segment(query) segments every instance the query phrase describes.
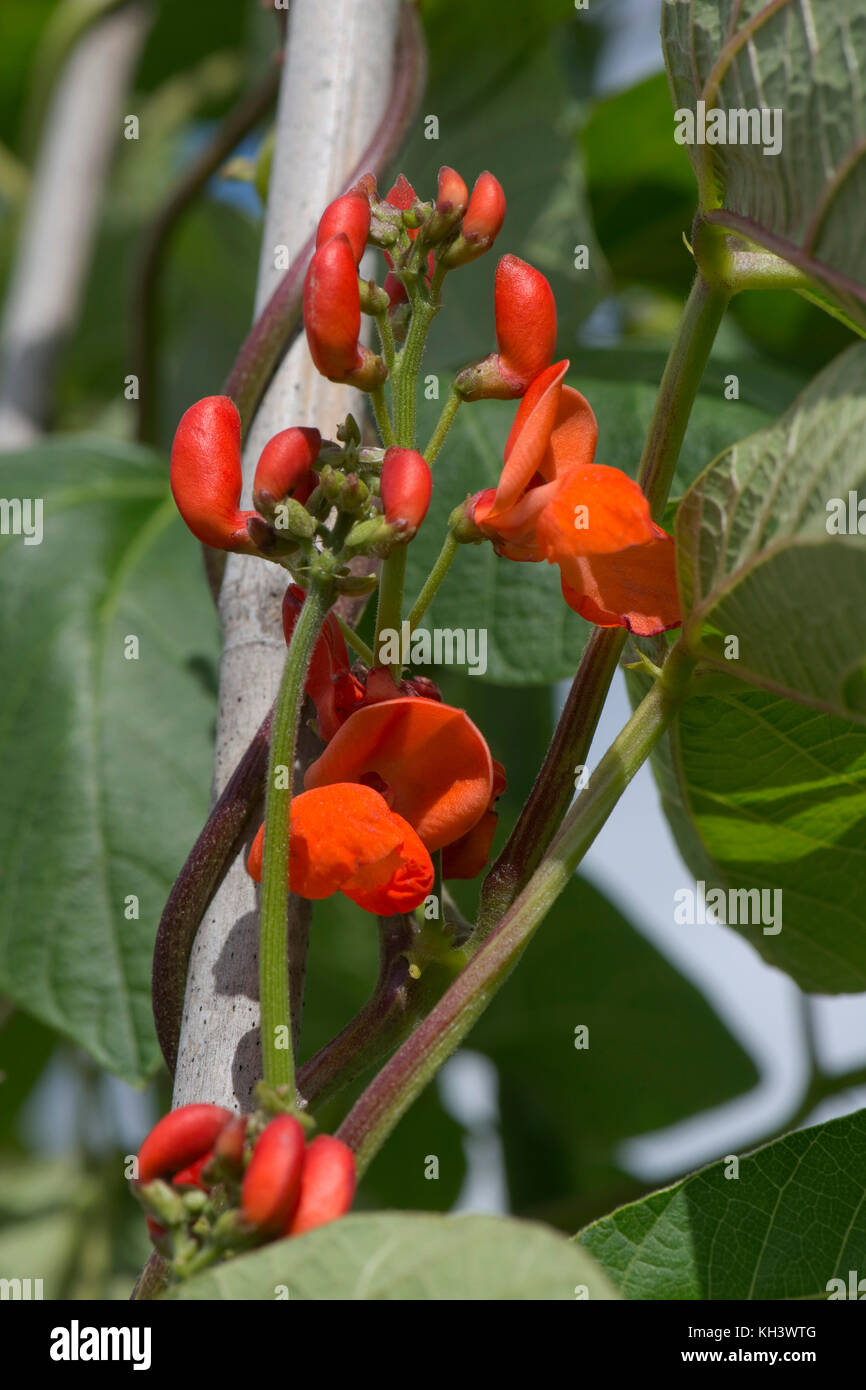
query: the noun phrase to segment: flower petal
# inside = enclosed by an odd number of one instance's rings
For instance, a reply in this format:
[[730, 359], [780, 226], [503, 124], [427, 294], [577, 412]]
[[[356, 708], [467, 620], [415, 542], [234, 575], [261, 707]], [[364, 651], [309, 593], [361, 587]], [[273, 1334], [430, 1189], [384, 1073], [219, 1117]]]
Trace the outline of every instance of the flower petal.
[[648, 502], [637, 483], [620, 470], [602, 465], [592, 464], [572, 468], [561, 477], [554, 496], [538, 521], [537, 535], [540, 551], [553, 563], [564, 564], [568, 558], [609, 553], [652, 540], [659, 530], [652, 521]]
[[589, 403], [579, 391], [572, 387], [562, 385], [555, 423], [550, 437], [548, 450], [539, 469], [546, 478], [558, 477], [575, 466], [591, 464], [594, 457], [598, 432], [597, 420]]
[[[305, 898], [318, 901], [340, 890], [368, 911], [385, 914], [413, 910], [432, 888], [434, 874], [430, 855], [409, 823], [391, 811], [379, 792], [355, 782], [336, 783], [299, 794], [292, 799], [289, 867], [291, 891]], [[249, 853], [247, 868], [254, 880], [261, 882], [264, 832], [261, 826]]]
[[639, 635], [650, 636], [679, 625], [681, 618], [676, 581], [674, 540], [660, 530], [651, 540], [641, 545], [629, 546], [617, 552], [597, 554], [575, 560], [567, 567], [562, 565], [562, 593], [568, 605], [583, 617], [599, 626], [622, 626]]
[[306, 770], [305, 787], [323, 787], [334, 782], [354, 782], [374, 772], [390, 788], [392, 809], [411, 824], [429, 850], [436, 850], [465, 834], [487, 810], [493, 783], [492, 759], [486, 741], [464, 711], [424, 698], [403, 697], [359, 709], [340, 727], [319, 758]]
[[548, 447], [550, 436], [557, 419], [562, 381], [568, 368], [569, 362], [564, 360], [549, 367], [534, 380], [524, 396], [518, 409], [505, 448], [505, 462], [496, 491], [495, 516], [514, 504], [529, 485], [540, 466]]

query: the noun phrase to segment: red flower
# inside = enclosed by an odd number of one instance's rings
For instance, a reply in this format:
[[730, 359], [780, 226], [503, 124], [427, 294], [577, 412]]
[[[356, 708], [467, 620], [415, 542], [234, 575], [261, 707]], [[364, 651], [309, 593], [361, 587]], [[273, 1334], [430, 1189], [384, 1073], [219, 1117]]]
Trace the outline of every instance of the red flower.
[[462, 215], [466, 210], [468, 199], [468, 191], [465, 182], [456, 170], [447, 166], [441, 166], [438, 176], [436, 208], [438, 212], [450, 215]]
[[513, 381], [515, 395], [524, 393], [533, 380], [551, 363], [555, 351], [557, 319], [554, 295], [546, 277], [527, 263], [512, 255], [505, 255], [497, 266], [494, 291], [496, 328], [501, 373], [505, 379]]
[[551, 363], [555, 349], [557, 325], [555, 299], [546, 277], [527, 263], [512, 255], [506, 255], [498, 263], [495, 280], [495, 315], [498, 352], [463, 369], [456, 378], [455, 387], [464, 400], [491, 398], [512, 399], [523, 395], [531, 384]]
[[487, 251], [500, 231], [505, 217], [506, 203], [504, 192], [497, 179], [485, 170], [476, 181], [466, 209], [458, 238], [442, 257], [443, 263], [450, 268], [469, 263]]
[[385, 519], [390, 523], [401, 523], [407, 528], [407, 539], [416, 532], [427, 512], [432, 491], [432, 477], [429, 466], [420, 454], [409, 448], [390, 447], [385, 452], [381, 476], [381, 497], [384, 508]]
[[394, 811], [413, 826], [424, 845], [432, 851], [457, 841], [477, 824], [490, 805], [494, 782], [493, 760], [483, 736], [463, 711], [430, 699], [400, 697], [360, 708], [345, 721], [319, 757], [306, 771], [305, 788], [322, 788], [334, 783], [367, 783], [378, 788]]
[[316, 237], [316, 249], [320, 248], [333, 237], [342, 233], [346, 236], [351, 246], [356, 266], [360, 263], [369, 233], [371, 217], [368, 197], [356, 187], [332, 202], [326, 209], [319, 222]]
[[[411, 911], [423, 901], [432, 888], [434, 876], [431, 857], [411, 825], [387, 806], [385, 799], [370, 787], [351, 782], [340, 782], [302, 792], [291, 801], [289, 876], [291, 891], [302, 897], [318, 901], [340, 891], [364, 909], [379, 916]], [[247, 866], [251, 877], [261, 882], [264, 834], [262, 826], [252, 845]]]
[[297, 1207], [284, 1232], [285, 1235], [299, 1235], [334, 1220], [348, 1211], [353, 1199], [356, 1179], [354, 1155], [347, 1145], [333, 1136], [322, 1134], [316, 1136], [306, 1149], [301, 1177], [300, 1195]]
[[246, 522], [255, 512], [241, 510], [239, 506], [242, 488], [240, 417], [234, 404], [227, 396], [211, 396], [198, 401], [185, 412], [178, 426], [172, 446], [170, 475], [171, 487], [178, 510], [189, 528], [200, 541], [214, 548], [252, 552], [256, 549], [247, 533]]
[[151, 1130], [141, 1145], [138, 1155], [138, 1180], [145, 1184], [156, 1178], [175, 1174], [187, 1169], [210, 1152], [221, 1131], [234, 1119], [232, 1112], [213, 1104], [193, 1104], [180, 1107], [163, 1116]]
[[520, 405], [506, 445], [505, 462], [498, 487], [478, 494], [473, 503], [473, 519], [502, 555], [525, 561], [547, 560], [560, 566], [563, 594], [570, 607], [599, 626], [623, 626], [642, 635], [653, 635], [681, 622], [676, 585], [673, 539], [652, 521], [647, 500], [638, 485], [620, 470], [592, 463], [598, 428], [591, 408], [579, 391], [562, 384], [569, 363], [559, 362], [537, 376]]
[[360, 293], [354, 251], [347, 234], [339, 233], [322, 244], [314, 254], [305, 278], [303, 301], [303, 316], [310, 353], [319, 372], [330, 380], [353, 384], [364, 390], [372, 390], [383, 382], [387, 373], [384, 361], [359, 341], [361, 322]]
[[246, 1220], [263, 1231], [277, 1234], [293, 1214], [298, 1201], [305, 1146], [304, 1130], [296, 1116], [282, 1113], [268, 1123], [257, 1140], [243, 1180], [241, 1191], [241, 1207]]
[[260, 512], [272, 510], [274, 504], [291, 496], [301, 503], [305, 503], [316, 485], [317, 480], [313, 468], [321, 447], [321, 435], [317, 429], [293, 427], [277, 433], [265, 446], [259, 459], [254, 478], [253, 495]]
[[258, 546], [253, 537], [257, 526], [267, 533], [263, 517], [271, 514], [276, 504], [290, 496], [304, 504], [317, 482], [313, 468], [322, 442], [317, 429], [291, 428], [276, 434], [263, 448], [255, 473], [254, 498], [260, 511], [239, 509], [242, 481], [240, 416], [232, 400], [224, 395], [200, 399], [184, 413], [175, 433], [171, 457], [171, 488], [180, 514], [194, 535], [203, 543], [219, 549], [258, 554]]
[[482, 871], [488, 860], [498, 821], [498, 815], [495, 810], [495, 803], [506, 788], [505, 767], [497, 760], [493, 758], [493, 784], [488, 808], [474, 827], [460, 838], [443, 849], [442, 870], [444, 879], [473, 879]]

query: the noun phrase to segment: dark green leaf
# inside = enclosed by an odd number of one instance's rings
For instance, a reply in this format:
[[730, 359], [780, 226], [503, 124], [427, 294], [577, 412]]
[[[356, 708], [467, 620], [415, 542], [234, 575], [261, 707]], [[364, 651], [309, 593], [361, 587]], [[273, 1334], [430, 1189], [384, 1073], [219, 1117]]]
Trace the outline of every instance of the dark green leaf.
[[[677, 517], [678, 574], [686, 619], [684, 632], [693, 652], [727, 673], [833, 713], [866, 719], [866, 543], [858, 530], [857, 493], [866, 483], [863, 440], [866, 429], [866, 344], [856, 344], [821, 373], [781, 420], [723, 453], [702, 474], [684, 498]], [[850, 497], [854, 497], [852, 534]]]
[[[214, 705], [211, 685], [217, 650], [217, 620], [202, 578], [200, 551], [176, 515], [162, 461], [146, 451], [93, 439], [57, 440], [0, 459], [0, 493], [8, 498], [45, 498], [42, 545], [25, 546], [22, 536], [5, 535], [0, 546], [0, 665], [6, 674], [0, 695], [0, 736], [4, 773], [0, 795], [0, 838], [7, 848], [0, 880], [0, 988], [37, 1018], [80, 1043], [103, 1065], [134, 1082], [149, 1074], [158, 1057], [150, 1006], [150, 965], [154, 932], [167, 891], [206, 815]], [[138, 638], [139, 659], [124, 659], [125, 640]], [[126, 916], [128, 898], [138, 898], [138, 918]]]
[[702, 208], [720, 225], [759, 244], [803, 268], [857, 323], [866, 324], [866, 244], [860, 232], [860, 211], [866, 197], [866, 165], [862, 135], [866, 119], [866, 98], [860, 74], [866, 65], [866, 2], [849, 0], [844, 4], [809, 5], [787, 0], [663, 0], [662, 38], [675, 109], [695, 112], [701, 100], [709, 111], [780, 111], [781, 150], [769, 155], [760, 143], [689, 143], [688, 149], [699, 183]]
[[646, 1300], [822, 1299], [841, 1290], [829, 1281], [840, 1280], [847, 1297], [851, 1271], [855, 1271], [855, 1285], [866, 1265], [866, 1207], [862, 1198], [866, 1179], [866, 1112], [862, 1111], [782, 1138], [739, 1160], [738, 1175], [730, 1158], [712, 1164], [679, 1183], [606, 1216], [579, 1234], [579, 1243], [595, 1257], [626, 1298]]

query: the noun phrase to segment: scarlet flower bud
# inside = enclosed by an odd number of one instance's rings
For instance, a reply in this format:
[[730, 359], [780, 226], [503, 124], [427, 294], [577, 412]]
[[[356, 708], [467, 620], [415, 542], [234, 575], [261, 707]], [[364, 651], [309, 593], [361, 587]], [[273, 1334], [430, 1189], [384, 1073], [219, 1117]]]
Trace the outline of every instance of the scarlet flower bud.
[[353, 1199], [356, 1179], [354, 1155], [347, 1145], [332, 1136], [322, 1134], [315, 1137], [306, 1149], [301, 1175], [300, 1196], [296, 1210], [284, 1230], [285, 1235], [298, 1235], [334, 1220], [349, 1210]]
[[487, 249], [501, 230], [506, 210], [506, 202], [504, 192], [498, 180], [487, 171], [483, 171], [477, 180], [470, 196], [462, 226], [462, 234], [466, 240], [484, 242], [483, 249]]
[[468, 197], [468, 191], [465, 182], [457, 172], [448, 166], [444, 166], [439, 170], [436, 208], [438, 212], [449, 213], [454, 212], [462, 214], [466, 209]]
[[387, 370], [381, 358], [359, 343], [361, 315], [357, 269], [352, 248], [347, 236], [343, 232], [324, 243], [314, 254], [304, 280], [303, 315], [309, 349], [317, 369], [330, 380], [354, 384], [364, 391], [373, 389], [384, 381]]
[[386, 521], [390, 524], [403, 524], [413, 535], [421, 524], [428, 509], [432, 490], [432, 477], [429, 466], [420, 454], [408, 448], [392, 447], [385, 452], [381, 476], [380, 493], [384, 507]]
[[450, 268], [465, 264], [475, 259], [489, 249], [499, 232], [505, 217], [506, 201], [502, 187], [493, 175], [486, 171], [480, 175], [473, 188], [458, 237], [442, 258], [443, 264]]
[[280, 1231], [293, 1214], [297, 1205], [305, 1148], [304, 1129], [294, 1115], [282, 1114], [271, 1120], [258, 1139], [244, 1177], [241, 1192], [241, 1207], [246, 1220], [265, 1231], [274, 1232]]
[[146, 1137], [138, 1153], [138, 1178], [141, 1183], [146, 1184], [159, 1177], [180, 1172], [209, 1152], [222, 1129], [234, 1118], [231, 1111], [212, 1104], [191, 1104], [170, 1112], [161, 1118]]
[[198, 401], [185, 412], [177, 428], [172, 446], [170, 481], [175, 501], [181, 516], [195, 536], [205, 544], [218, 549], [252, 552], [254, 547], [246, 531], [246, 520], [256, 514], [239, 508], [242, 485], [240, 418], [233, 402], [227, 396], [211, 396]]
[[316, 237], [316, 249], [320, 247], [333, 237], [342, 233], [347, 237], [351, 246], [356, 266], [360, 263], [365, 248], [371, 221], [369, 200], [356, 188], [334, 200], [327, 208], [319, 221]]
[[290, 497], [301, 503], [306, 501], [316, 484], [316, 477], [312, 470], [321, 446], [321, 437], [318, 429], [293, 427], [277, 433], [265, 446], [256, 467], [253, 496], [257, 507], [265, 516], [271, 514], [276, 503]]
[[521, 259], [511, 254], [502, 257], [497, 267], [494, 294], [497, 343], [502, 374], [507, 378], [512, 376], [522, 395], [534, 378], [550, 365], [554, 355], [556, 339], [556, 307], [552, 289], [545, 276]]
[[552, 290], [544, 275], [516, 256], [507, 255], [500, 260], [496, 271], [494, 296], [498, 352], [464, 368], [455, 379], [454, 388], [464, 400], [491, 399], [512, 399], [523, 395], [532, 383], [550, 364], [554, 355], [556, 336], [556, 307]]

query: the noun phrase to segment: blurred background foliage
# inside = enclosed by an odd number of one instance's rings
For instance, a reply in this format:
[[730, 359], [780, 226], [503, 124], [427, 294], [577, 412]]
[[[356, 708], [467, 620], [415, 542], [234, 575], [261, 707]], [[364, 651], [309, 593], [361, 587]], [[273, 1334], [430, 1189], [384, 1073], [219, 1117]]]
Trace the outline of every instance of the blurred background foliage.
[[[696, 201], [687, 155], [671, 138], [671, 102], [662, 73], [599, 97], [597, 77], [622, 7], [608, 0], [576, 14], [571, 0], [423, 0], [431, 83], [399, 167], [427, 195], [439, 164], [451, 163], [470, 179], [489, 166], [505, 185], [510, 213], [499, 245], [539, 264], [556, 286], [561, 351], [600, 415], [602, 460], [634, 471], [671, 333], [693, 272], [687, 239]], [[470, 1045], [494, 1067], [508, 1204], [569, 1231], [643, 1189], [616, 1161], [622, 1140], [667, 1126], [746, 1091], [757, 1082], [754, 1064], [705, 999], [598, 890], [577, 879], [477, 1028]], [[145, 1007], [149, 952], [163, 898], [205, 815], [210, 774], [207, 738], [186, 759], [191, 789], [172, 823], [177, 862], [153, 867], [140, 921], [116, 923], [138, 940], [125, 982], [136, 1048], [103, 1037], [102, 1071], [83, 1049], [87, 1031], [9, 987], [0, 1029], [0, 1271], [44, 1276], [46, 1297], [125, 1297], [148, 1248], [142, 1221], [127, 1193], [122, 1163], [171, 1096]], [[152, 0], [153, 20], [124, 109], [140, 117], [140, 139], [118, 140], [79, 323], [62, 359], [50, 430], [75, 437], [77, 459], [93, 434], [122, 457], [135, 433], [134, 405], [122, 393], [131, 362], [133, 282], [143, 234], [192, 158], [263, 70], [279, 39], [273, 14], [251, 0], [210, 0], [206, 8]], [[501, 844], [532, 782], [552, 728], [551, 684], [572, 672], [588, 629], [556, 600], [556, 575], [545, 567], [505, 567], [487, 547], [463, 553], [430, 618], [444, 626], [488, 626], [491, 664], [484, 680], [439, 670], [444, 697], [467, 708], [509, 770], [497, 844]], [[249, 324], [261, 231], [261, 203], [253, 185], [216, 177], [179, 223], [159, 285], [158, 451], [139, 463], [158, 472], [181, 410], [200, 396], [217, 392]], [[780, 414], [810, 375], [851, 339], [846, 329], [799, 297], [751, 294], [736, 300], [717, 341], [681, 460], [678, 491], [722, 448]], [[65, 59], [63, 38], [88, 9], [76, 0], [4, 0], [0, 17], [0, 281], [8, 276], [53, 82]], [[443, 1088], [431, 1088], [403, 1121], [364, 1181], [358, 1205], [447, 1210], [459, 1198], [475, 1130]], [[217, 640], [195, 542], [175, 524], [178, 590], [147, 577], [129, 577], [127, 599], [154, 630], [171, 620], [172, 641], [163, 658], [196, 677], [177, 681], [162, 733], [213, 722]], [[376, 943], [342, 899], [316, 910], [302, 1051], [307, 1056], [342, 1026], [366, 996], [375, 974]], [[444, 516], [465, 493], [493, 482], [512, 411], [506, 405], [466, 406], [441, 461], [432, 516], [410, 556], [410, 589], [420, 581], [439, 543]], [[461, 274], [434, 330], [425, 370], [442, 375], [493, 346], [492, 257]], [[55, 879], [53, 909], [8, 884], [0, 900], [5, 932], [38, 933], [47, 911], [75, 948], [81, 905], [64, 913], [64, 883]], [[138, 798], [139, 854], [146, 859], [152, 823], [162, 815], [155, 787]], [[57, 461], [38, 447], [29, 461], [44, 496], [58, 485]], [[126, 786], [138, 787], [146, 748], [116, 749]], [[123, 728], [120, 686], [104, 694], [106, 728]], [[30, 751], [31, 767], [57, 756], [49, 728]], [[740, 401], [723, 401], [723, 378], [737, 369]], [[540, 612], [556, 612], [560, 629], [537, 638]], [[2, 638], [6, 661], [14, 661], [21, 634], [12, 628]], [[424, 140], [424, 114], [440, 118], [440, 140]], [[347, 1108], [345, 1095], [320, 1116], [327, 1127]], [[592, 1048], [575, 1048], [574, 1029], [589, 1025]], [[62, 565], [50, 575], [52, 594], [71, 582]], [[254, 158], [267, 122], [238, 151]], [[575, 270], [574, 247], [588, 247], [589, 270]], [[457, 896], [470, 912], [478, 885], [464, 885]], [[424, 1178], [429, 1155], [439, 1157], [439, 1181]], [[88, 545], [88, 513], [80, 512], [79, 544]], [[63, 625], [65, 612], [46, 609], [45, 625]], [[102, 965], [95, 950], [85, 964], [97, 977]], [[14, 785], [4, 794], [13, 812], [21, 790]]]

